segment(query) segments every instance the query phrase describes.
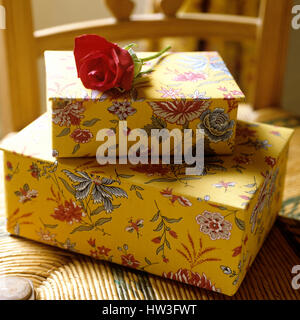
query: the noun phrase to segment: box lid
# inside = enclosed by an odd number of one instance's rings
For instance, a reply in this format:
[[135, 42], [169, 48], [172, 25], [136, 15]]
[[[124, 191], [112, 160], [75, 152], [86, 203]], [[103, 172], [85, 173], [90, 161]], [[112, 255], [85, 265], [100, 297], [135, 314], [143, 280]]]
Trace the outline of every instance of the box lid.
[[[149, 74], [144, 76], [142, 81], [131, 90], [129, 94], [139, 98], [154, 101], [176, 99], [234, 99], [238, 101], [244, 100], [244, 96], [220, 56], [217, 52], [180, 52], [166, 54], [161, 58], [150, 61], [143, 67], [143, 71], [154, 66], [154, 71]], [[47, 80], [47, 93], [49, 99], [72, 99], [83, 100], [87, 99], [100, 100], [111, 94], [116, 101], [125, 97], [117, 90], [112, 89], [104, 94], [98, 91], [85, 88], [78, 77], [73, 52], [69, 51], [45, 51], [45, 57]], [[140, 52], [137, 56], [144, 57], [154, 53], [150, 53]]]
[[[286, 148], [293, 133], [291, 129], [250, 122], [237, 121], [237, 141], [234, 154], [230, 156], [206, 157], [204, 176], [187, 176], [182, 165], [134, 165], [130, 164], [124, 165], [109, 165], [101, 166], [92, 158], [63, 158], [58, 160], [52, 157], [50, 149], [51, 143], [51, 127], [50, 114], [46, 113], [20, 132], [4, 142], [0, 149], [21, 154], [25, 156], [53, 163], [57, 161], [73, 168], [90, 173], [114, 177], [118, 174], [128, 178], [130, 183], [151, 185], [155, 188], [168, 190], [172, 189], [172, 195], [185, 195], [198, 201], [208, 201], [213, 204], [218, 204], [230, 208], [245, 209], [255, 194], [264, 182], [267, 172], [271, 173], [281, 154]], [[287, 157], [287, 154], [282, 156]]]

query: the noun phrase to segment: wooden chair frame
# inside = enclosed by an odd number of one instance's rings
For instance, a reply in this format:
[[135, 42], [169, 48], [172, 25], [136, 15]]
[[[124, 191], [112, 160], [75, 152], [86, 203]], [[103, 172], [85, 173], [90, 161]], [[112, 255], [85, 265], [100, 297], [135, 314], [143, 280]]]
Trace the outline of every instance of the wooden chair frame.
[[[33, 27], [30, 0], [0, 0], [0, 4], [6, 8], [7, 20], [7, 30], [0, 30], [0, 93], [1, 119], [11, 119], [11, 126], [6, 126], [5, 131], [18, 130], [22, 128], [37, 117], [40, 113], [39, 86], [37, 66], [37, 58], [42, 55], [45, 50], [72, 50], [74, 43], [74, 37], [84, 33], [95, 33], [100, 34], [112, 41], [120, 41], [132, 39], [190, 36], [201, 39], [207, 39], [211, 37], [219, 37], [225, 40], [235, 40], [239, 41], [247, 39], [257, 40], [257, 61], [258, 75], [256, 82], [255, 99], [251, 102], [256, 109], [280, 106], [286, 55], [288, 34], [292, 4], [292, 0], [261, 0], [259, 16], [255, 17], [202, 13], [175, 13], [184, 0], [160, 1], [163, 13], [140, 15], [131, 15], [133, 5], [130, 0], [105, 0], [115, 17], [59, 26], [33, 32]], [[115, 6], [123, 6], [118, 14]], [[129, 9], [128, 4], [132, 5]]]

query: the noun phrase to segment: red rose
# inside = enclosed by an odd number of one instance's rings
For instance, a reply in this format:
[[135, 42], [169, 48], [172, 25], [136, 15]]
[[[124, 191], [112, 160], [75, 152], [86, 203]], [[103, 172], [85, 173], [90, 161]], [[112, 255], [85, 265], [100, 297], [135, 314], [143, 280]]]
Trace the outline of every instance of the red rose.
[[132, 58], [128, 51], [121, 48], [116, 44], [109, 42], [104, 38], [97, 35], [83, 35], [75, 38], [75, 44], [74, 53], [78, 76], [86, 88], [95, 90], [104, 91], [117, 87], [126, 90], [131, 89], [134, 76], [134, 63]]
[[93, 134], [87, 129], [80, 129], [78, 128], [74, 130], [70, 136], [71, 136], [76, 143], [87, 143], [93, 138]]

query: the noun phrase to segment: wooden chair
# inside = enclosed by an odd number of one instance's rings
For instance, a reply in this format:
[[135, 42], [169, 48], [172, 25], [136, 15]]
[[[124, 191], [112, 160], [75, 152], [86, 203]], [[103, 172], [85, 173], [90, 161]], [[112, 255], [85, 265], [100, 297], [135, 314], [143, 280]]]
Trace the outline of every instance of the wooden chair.
[[247, 17], [219, 14], [197, 13], [177, 13], [184, 0], [159, 0], [162, 13], [139, 15], [132, 15], [134, 4], [131, 0], [105, 0], [106, 5], [112, 13], [112, 18], [69, 24], [33, 32], [33, 27], [30, 0], [0, 0], [0, 4], [6, 8], [7, 22], [7, 29], [0, 31], [0, 104], [2, 110], [0, 115], [4, 126], [4, 131], [19, 130], [37, 117], [40, 113], [39, 88], [37, 70], [37, 58], [42, 55], [45, 50], [72, 50], [75, 36], [85, 33], [96, 33], [116, 42], [131, 39], [154, 39], [162, 37], [181, 37], [192, 36], [199, 39], [206, 39], [213, 36], [219, 37], [225, 40], [243, 40], [247, 39], [256, 40], [258, 77], [256, 81], [256, 88], [254, 101], [252, 101], [254, 108], [259, 109], [267, 107], [279, 107], [282, 87], [289, 25], [292, 2], [291, 0], [260, 0], [259, 17]]

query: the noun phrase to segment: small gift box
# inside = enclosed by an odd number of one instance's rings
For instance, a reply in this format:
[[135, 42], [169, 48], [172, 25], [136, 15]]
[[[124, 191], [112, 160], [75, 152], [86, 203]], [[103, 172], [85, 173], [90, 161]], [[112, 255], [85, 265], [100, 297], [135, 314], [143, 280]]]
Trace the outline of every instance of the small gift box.
[[[52, 113], [52, 140], [53, 156], [58, 157], [71, 157], [94, 156], [101, 142], [96, 141], [97, 133], [100, 129], [107, 129], [107, 136], [116, 134], [116, 142], [118, 146], [119, 126], [119, 121], [127, 121], [127, 127], [122, 129], [127, 134], [134, 128], [144, 129], [150, 135], [151, 129], [194, 129], [199, 128], [205, 131], [205, 154], [232, 154], [234, 146], [235, 132], [238, 102], [244, 99], [244, 95], [239, 88], [217, 52], [197, 52], [169, 53], [160, 58], [145, 63], [142, 70], [153, 69], [152, 73], [139, 77], [132, 88], [126, 91], [114, 88], [104, 92], [85, 88], [78, 77], [73, 52], [47, 51], [45, 55], [47, 79], [47, 91]], [[138, 53], [141, 58], [151, 55], [151, 53]], [[128, 148], [134, 143], [129, 141]]]
[[7, 219], [7, 229], [10, 233], [130, 267], [200, 287], [232, 295], [236, 292], [274, 222], [281, 206], [289, 142], [293, 130], [258, 123], [238, 122], [235, 153], [230, 156], [206, 157], [203, 175], [199, 176], [186, 176], [184, 165], [100, 165], [92, 158], [55, 159], [49, 152], [51, 141], [50, 113], [41, 117], [1, 146], [4, 153], [5, 186]]

